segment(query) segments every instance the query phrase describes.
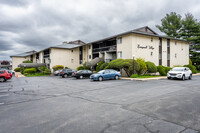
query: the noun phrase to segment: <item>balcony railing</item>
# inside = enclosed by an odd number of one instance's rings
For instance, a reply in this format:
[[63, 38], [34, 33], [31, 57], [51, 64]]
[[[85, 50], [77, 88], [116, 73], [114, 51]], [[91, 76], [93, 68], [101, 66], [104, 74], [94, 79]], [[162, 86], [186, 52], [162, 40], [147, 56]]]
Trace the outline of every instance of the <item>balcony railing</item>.
[[110, 46], [98, 48], [93, 49], [93, 52], [97, 52], [110, 51], [116, 51], [116, 45], [112, 46]]
[[47, 58], [51, 56], [49, 54], [45, 54], [44, 56], [43, 54], [43, 58]]

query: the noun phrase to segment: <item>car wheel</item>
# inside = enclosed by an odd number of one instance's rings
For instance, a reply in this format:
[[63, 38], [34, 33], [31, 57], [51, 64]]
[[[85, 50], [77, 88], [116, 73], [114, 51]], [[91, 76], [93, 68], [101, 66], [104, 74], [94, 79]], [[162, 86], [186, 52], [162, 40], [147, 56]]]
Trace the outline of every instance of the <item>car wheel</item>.
[[185, 79], [185, 75], [183, 75], [182, 78], [183, 82]]
[[65, 74], [64, 73], [63, 78], [67, 78], [68, 76], [69, 75]]
[[81, 74], [80, 79], [83, 79], [83, 76]]
[[189, 80], [193, 79], [192, 78], [192, 73], [189, 77]]
[[115, 80], [118, 80], [119, 78], [119, 76], [117, 74], [115, 77]]
[[5, 82], [6, 81], [5, 77], [0, 77], [0, 82]]
[[100, 76], [98, 79], [100, 81], [104, 80], [102, 79], [104, 78]]

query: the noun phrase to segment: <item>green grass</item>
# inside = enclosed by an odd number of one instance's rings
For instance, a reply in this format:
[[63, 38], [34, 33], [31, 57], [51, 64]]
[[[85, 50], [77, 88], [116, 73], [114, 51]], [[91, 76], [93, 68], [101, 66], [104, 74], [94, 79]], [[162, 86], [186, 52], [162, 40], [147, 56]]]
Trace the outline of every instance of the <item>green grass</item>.
[[163, 76], [157, 75], [147, 75], [149, 74], [143, 75], [139, 75], [135, 74], [130, 76], [132, 77], [130, 78], [152, 78], [157, 77], [161, 77]]
[[35, 73], [33, 74], [28, 74], [24, 76], [28, 77], [32, 77], [45, 76], [49, 76], [49, 74], [39, 73]]

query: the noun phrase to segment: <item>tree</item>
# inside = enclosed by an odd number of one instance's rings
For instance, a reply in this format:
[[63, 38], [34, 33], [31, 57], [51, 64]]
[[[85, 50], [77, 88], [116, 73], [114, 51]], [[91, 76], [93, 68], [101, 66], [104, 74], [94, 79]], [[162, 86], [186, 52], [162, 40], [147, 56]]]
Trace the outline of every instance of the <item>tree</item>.
[[[185, 17], [182, 21], [182, 27], [180, 31], [180, 34], [181, 38], [182, 38], [188, 41], [192, 44], [200, 44], [200, 22], [198, 22], [198, 20], [194, 18], [194, 17], [191, 13], [187, 13], [186, 15], [185, 13]], [[193, 46], [199, 48], [199, 45], [195, 45]]]
[[10, 65], [10, 62], [9, 61], [5, 61], [5, 60], [1, 62], [1, 65]]
[[157, 25], [156, 26], [160, 31], [165, 33], [167, 36], [175, 38], [179, 38], [180, 36], [179, 37], [179, 32], [182, 26], [181, 21], [181, 15], [174, 13], [176, 12], [171, 12], [170, 14], [166, 14], [166, 16], [162, 19], [161, 20], [161, 26]]

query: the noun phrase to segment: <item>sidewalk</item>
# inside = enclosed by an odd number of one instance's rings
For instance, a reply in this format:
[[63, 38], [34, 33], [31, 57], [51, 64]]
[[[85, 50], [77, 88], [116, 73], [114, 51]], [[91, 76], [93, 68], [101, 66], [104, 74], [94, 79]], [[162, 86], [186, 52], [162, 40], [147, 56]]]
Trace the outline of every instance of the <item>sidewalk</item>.
[[19, 72], [15, 72], [15, 77], [21, 78], [19, 77], [26, 77]]
[[[125, 77], [121, 77], [121, 79], [126, 80], [132, 80], [143, 81], [154, 80], [167, 79], [167, 76], [161, 76], [163, 77], [159, 77], [147, 78], [135, 78]], [[196, 73], [198, 74], [194, 74], [191, 76], [200, 76], [200, 73]]]

